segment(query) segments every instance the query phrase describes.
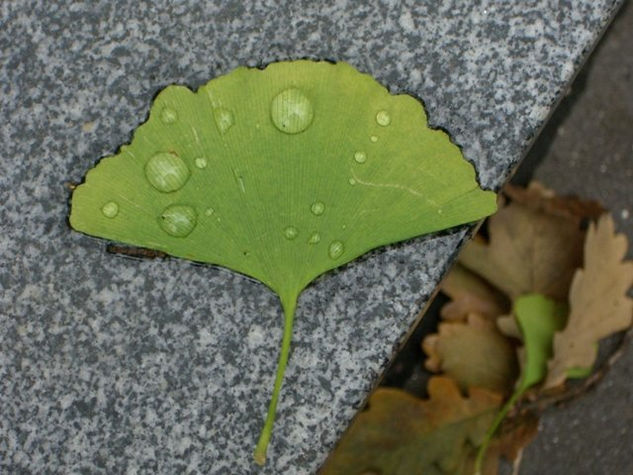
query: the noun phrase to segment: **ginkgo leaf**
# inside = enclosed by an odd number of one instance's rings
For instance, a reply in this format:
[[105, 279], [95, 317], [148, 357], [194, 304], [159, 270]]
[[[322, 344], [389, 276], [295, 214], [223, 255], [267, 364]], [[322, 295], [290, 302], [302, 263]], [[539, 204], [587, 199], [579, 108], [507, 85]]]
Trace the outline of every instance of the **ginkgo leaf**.
[[489, 219], [488, 227], [490, 239], [488, 244], [477, 238], [465, 246], [459, 258], [460, 263], [506, 293], [512, 298], [529, 293], [539, 293], [561, 301], [565, 299], [575, 269], [580, 266], [582, 259], [582, 246], [584, 234], [576, 220], [566, 219], [531, 209], [518, 203], [510, 203]]
[[570, 313], [566, 327], [554, 336], [554, 355], [550, 362], [545, 387], [550, 388], [562, 384], [567, 377], [586, 376], [593, 366], [597, 355], [597, 345], [600, 340], [611, 334], [625, 329], [631, 325], [633, 317], [633, 300], [626, 295], [633, 284], [633, 261], [623, 261], [627, 250], [627, 238], [622, 234], [616, 234], [613, 220], [610, 215], [604, 215], [596, 224], [591, 224], [587, 234], [584, 250], [584, 268], [577, 271], [574, 277], [569, 294]]
[[565, 327], [567, 316], [567, 305], [557, 302], [540, 294], [530, 294], [520, 297], [515, 301], [514, 310], [524, 343], [524, 348], [522, 352], [522, 366], [521, 377], [516, 391], [521, 393], [543, 380], [547, 373], [547, 362], [552, 354], [552, 344], [555, 333]]
[[379, 388], [370, 397], [368, 409], [358, 415], [321, 471], [322, 475], [338, 475], [376, 473], [393, 475], [440, 474], [462, 473], [462, 469], [468, 464], [474, 448], [479, 445], [501, 401], [500, 396], [487, 390], [472, 388], [467, 397], [462, 396], [455, 382], [446, 377], [434, 377], [428, 382], [429, 400], [422, 400], [397, 389]]
[[517, 364], [513, 347], [507, 339], [499, 333], [493, 322], [487, 320], [475, 314], [471, 314], [466, 322], [444, 322], [439, 324], [438, 333], [427, 336], [423, 341], [422, 347], [429, 357], [425, 363], [426, 368], [435, 372], [442, 372], [454, 379], [464, 389], [471, 387], [479, 387], [489, 389], [501, 393], [509, 393], [516, 378], [517, 372]]
[[505, 313], [509, 308], [509, 304], [505, 296], [492, 287], [484, 280], [460, 264], [456, 264], [442, 282], [440, 287], [442, 292], [450, 297], [451, 301], [443, 306], [440, 311], [441, 317], [446, 320], [465, 320], [469, 314], [474, 313], [492, 319]]
[[482, 467], [489, 447], [497, 430], [504, 420], [509, 412], [528, 389], [543, 380], [547, 373], [547, 361], [552, 353], [552, 342], [555, 332], [564, 327], [567, 310], [566, 305], [539, 294], [527, 294], [516, 299], [513, 310], [525, 345], [520, 354], [521, 358], [521, 375], [512, 395], [498, 413], [486, 434], [478, 453], [475, 465], [477, 469]]
[[428, 128], [422, 104], [409, 95], [392, 95], [372, 78], [343, 63], [298, 61], [274, 63], [263, 69], [240, 68], [193, 91], [183, 86], [169, 86], [156, 97], [147, 122], [135, 131], [131, 145], [122, 146], [118, 154], [102, 159], [73, 194], [70, 221], [75, 230], [201, 262], [219, 265], [256, 278], [279, 295], [285, 313], [285, 328], [274, 391], [256, 456], [259, 463], [264, 460], [290, 344], [292, 323], [298, 295], [316, 277], [377, 247], [479, 219], [495, 211], [495, 194], [479, 189], [473, 169], [444, 132]]

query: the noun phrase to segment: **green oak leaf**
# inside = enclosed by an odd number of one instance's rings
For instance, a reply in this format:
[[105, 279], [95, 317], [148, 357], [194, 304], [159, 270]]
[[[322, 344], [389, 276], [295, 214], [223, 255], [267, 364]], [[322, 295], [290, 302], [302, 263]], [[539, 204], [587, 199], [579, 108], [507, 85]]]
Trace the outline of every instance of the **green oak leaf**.
[[258, 279], [278, 294], [285, 313], [285, 329], [271, 404], [256, 452], [256, 461], [264, 461], [290, 345], [292, 325], [298, 295], [314, 278], [375, 248], [483, 218], [496, 210], [496, 194], [479, 189], [473, 167], [463, 159], [459, 149], [443, 131], [429, 129], [421, 103], [409, 95], [392, 95], [371, 77], [344, 63], [297, 61], [273, 63], [264, 69], [239, 68], [200, 87], [195, 93], [183, 86], [168, 86], [156, 97], [147, 121], [136, 130], [131, 144], [122, 146], [116, 155], [102, 159], [73, 192], [70, 224], [78, 231], [196, 261], [223, 266]]

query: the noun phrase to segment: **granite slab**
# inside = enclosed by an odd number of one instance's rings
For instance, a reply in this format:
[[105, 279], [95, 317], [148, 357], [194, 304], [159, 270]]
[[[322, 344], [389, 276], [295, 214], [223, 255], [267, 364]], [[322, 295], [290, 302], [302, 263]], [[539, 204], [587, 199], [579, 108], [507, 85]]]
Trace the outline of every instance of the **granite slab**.
[[99, 157], [113, 153], [145, 118], [153, 95], [171, 82], [195, 87], [240, 65], [260, 66], [272, 61], [301, 58], [343, 60], [374, 76], [394, 92], [408, 92], [424, 99], [432, 125], [446, 129], [474, 164], [483, 187], [498, 188], [513, 170], [620, 4], [621, 0], [428, 2], [343, 0], [323, 2], [155, 1], [38, 1], [0, 2], [0, 104], [2, 156], [0, 164], [0, 473], [272, 473], [299, 474], [315, 472], [365, 399], [436, 286], [468, 232], [466, 227], [379, 250], [319, 279], [300, 297], [293, 346], [267, 465], [262, 470], [253, 465], [251, 455], [269, 398], [282, 328], [279, 304], [266, 287], [226, 270], [176, 259], [136, 260], [106, 254], [104, 242], [71, 231], [67, 223], [69, 184], [79, 182]]

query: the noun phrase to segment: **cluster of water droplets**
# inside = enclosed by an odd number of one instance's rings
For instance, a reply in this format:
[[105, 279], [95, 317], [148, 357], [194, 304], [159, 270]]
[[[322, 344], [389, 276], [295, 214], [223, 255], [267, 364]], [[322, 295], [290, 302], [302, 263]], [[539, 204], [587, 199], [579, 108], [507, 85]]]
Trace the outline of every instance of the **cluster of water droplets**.
[[[272, 100], [270, 107], [270, 117], [273, 124], [279, 131], [291, 135], [298, 134], [309, 128], [314, 118], [314, 108], [308, 96], [300, 89], [292, 87], [279, 92]], [[154, 189], [162, 193], [172, 193], [181, 189], [188, 181], [191, 175], [191, 171], [183, 159], [173, 152], [158, 152], [147, 161], [144, 169], [145, 177]], [[187, 237], [197, 225], [198, 214], [192, 206], [181, 204], [172, 204], [164, 209], [158, 219], [161, 230], [174, 237]], [[218, 131], [222, 136], [235, 125], [235, 115], [230, 109], [216, 104], [212, 108], [213, 118]], [[159, 118], [164, 125], [172, 125], [178, 121], [178, 113], [173, 108], [166, 106], [160, 110]], [[328, 245], [328, 256], [335, 260], [341, 257], [345, 251], [344, 242], [335, 239]], [[115, 218], [119, 213], [119, 205], [113, 200], [102, 205], [101, 212], [107, 218]], [[391, 123], [391, 116], [387, 110], [379, 110], [374, 118], [380, 127], [388, 127]], [[319, 217], [325, 213], [326, 207], [323, 202], [318, 200], [311, 203], [310, 210], [313, 216]], [[300, 232], [295, 226], [291, 225], [283, 229], [283, 235], [289, 241], [293, 241], [299, 237]], [[359, 165], [365, 164], [369, 158], [365, 150], [357, 150], [353, 155], [354, 162]], [[207, 157], [199, 156], [193, 160], [193, 165], [200, 170], [206, 169], [209, 163]], [[321, 242], [320, 232], [314, 231], [309, 234], [306, 242], [310, 245], [315, 245]], [[245, 192], [242, 176], [234, 169], [236, 181], [242, 192]], [[209, 217], [215, 214], [215, 208], [207, 207], [202, 214]], [[369, 136], [371, 143], [377, 143], [379, 139], [377, 135]], [[352, 177], [347, 180], [350, 185], [355, 185], [358, 181]]]

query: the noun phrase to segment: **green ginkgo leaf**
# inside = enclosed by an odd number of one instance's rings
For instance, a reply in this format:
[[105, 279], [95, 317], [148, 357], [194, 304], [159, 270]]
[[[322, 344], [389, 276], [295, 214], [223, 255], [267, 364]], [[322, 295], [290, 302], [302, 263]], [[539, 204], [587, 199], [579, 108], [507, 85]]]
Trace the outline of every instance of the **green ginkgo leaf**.
[[256, 460], [263, 464], [289, 350], [296, 300], [301, 291], [320, 274], [346, 263], [376, 247], [481, 219], [496, 210], [495, 193], [480, 190], [473, 169], [444, 132], [428, 128], [422, 104], [409, 95], [392, 95], [368, 75], [362, 74], [345, 63], [299, 61], [274, 63], [263, 69], [239, 68], [202, 86], [195, 92], [180, 86], [168, 86], [156, 97], [148, 120], [136, 130], [131, 144], [122, 146], [118, 154], [101, 160], [72, 195], [71, 226], [85, 233], [157, 250], [183, 258], [223, 266], [258, 279], [279, 295], [285, 314], [285, 328], [275, 386], [266, 421], [256, 452]]

